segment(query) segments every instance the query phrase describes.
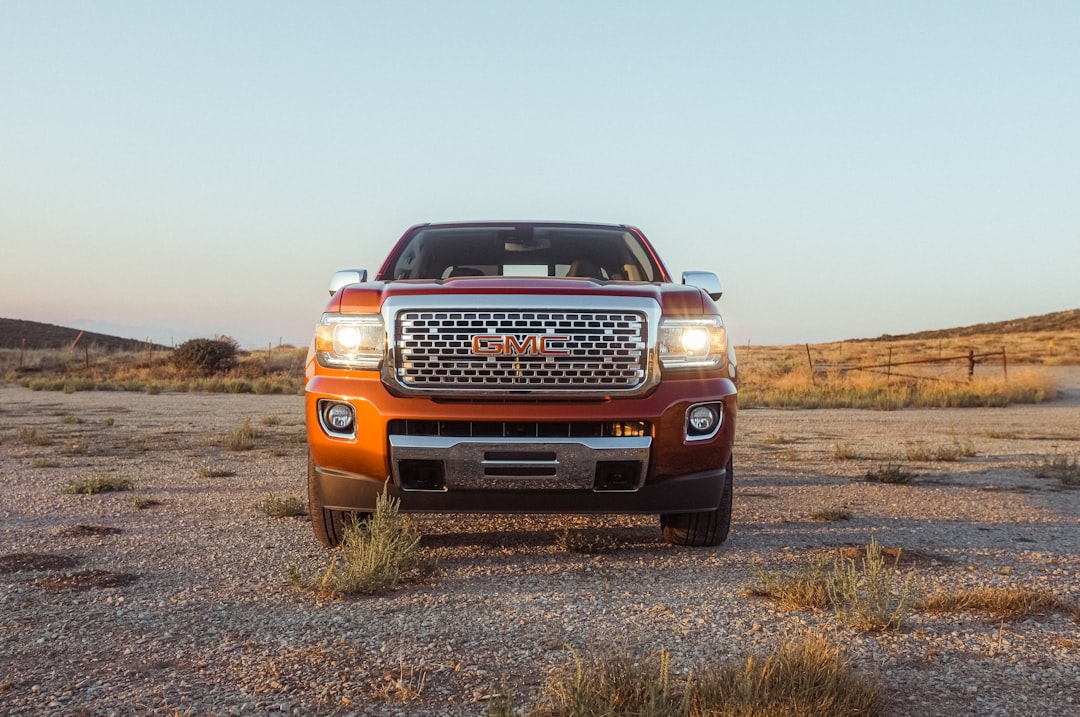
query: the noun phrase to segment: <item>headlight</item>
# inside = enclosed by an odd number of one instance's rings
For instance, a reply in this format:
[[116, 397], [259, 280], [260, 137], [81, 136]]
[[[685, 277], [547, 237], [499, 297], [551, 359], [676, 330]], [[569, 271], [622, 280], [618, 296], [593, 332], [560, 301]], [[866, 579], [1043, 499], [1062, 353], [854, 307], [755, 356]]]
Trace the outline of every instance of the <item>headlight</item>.
[[325, 366], [337, 368], [354, 368], [375, 370], [379, 368], [385, 353], [386, 341], [386, 332], [381, 315], [376, 314], [354, 315], [332, 314], [323, 314], [322, 323], [317, 327], [316, 342], [316, 351], [319, 362]]
[[664, 318], [661, 322], [659, 332], [659, 354], [662, 365], [666, 368], [695, 367], [713, 368], [721, 366], [727, 359], [727, 342], [726, 329], [719, 315], [699, 318]]

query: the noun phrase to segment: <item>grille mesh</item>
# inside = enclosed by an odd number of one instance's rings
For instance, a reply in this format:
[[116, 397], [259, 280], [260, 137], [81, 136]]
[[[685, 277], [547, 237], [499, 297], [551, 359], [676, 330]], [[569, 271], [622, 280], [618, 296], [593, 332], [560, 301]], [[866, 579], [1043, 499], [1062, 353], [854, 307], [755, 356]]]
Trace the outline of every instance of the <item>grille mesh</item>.
[[[410, 389], [455, 390], [506, 390], [596, 392], [631, 390], [643, 384], [647, 375], [646, 317], [635, 311], [495, 310], [406, 310], [397, 314], [396, 377], [399, 383]], [[557, 342], [557, 348], [567, 355], [478, 355], [472, 352], [473, 337], [479, 335], [514, 337], [510, 345], [525, 346], [530, 336], [546, 335], [567, 336], [567, 340]]]

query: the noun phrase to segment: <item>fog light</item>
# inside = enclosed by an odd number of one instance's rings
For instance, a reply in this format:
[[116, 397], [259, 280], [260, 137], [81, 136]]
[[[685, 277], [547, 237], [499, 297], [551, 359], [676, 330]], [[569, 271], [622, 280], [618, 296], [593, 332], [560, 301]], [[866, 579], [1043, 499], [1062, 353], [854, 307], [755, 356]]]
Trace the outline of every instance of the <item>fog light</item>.
[[327, 401], [321, 402], [320, 411], [321, 422], [328, 433], [342, 435], [352, 435], [355, 431], [355, 413], [351, 404]]
[[699, 404], [691, 407], [687, 412], [686, 434], [687, 440], [700, 440], [710, 438], [718, 432], [721, 418], [721, 404]]

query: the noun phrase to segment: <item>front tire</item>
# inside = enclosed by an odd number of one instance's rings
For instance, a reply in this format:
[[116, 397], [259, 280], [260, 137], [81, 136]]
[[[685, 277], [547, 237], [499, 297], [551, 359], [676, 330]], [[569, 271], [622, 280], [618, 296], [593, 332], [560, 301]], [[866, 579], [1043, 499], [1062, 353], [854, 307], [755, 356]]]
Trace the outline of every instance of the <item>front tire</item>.
[[660, 518], [664, 539], [669, 543], [675, 545], [698, 547], [716, 546], [724, 542], [728, 535], [730, 528], [732, 513], [733, 463], [729, 457], [721, 502], [716, 509], [701, 512], [662, 514]]
[[341, 542], [345, 530], [348, 526], [369, 516], [369, 513], [338, 510], [325, 508], [317, 486], [314, 462], [309, 453], [308, 460], [308, 505], [314, 533], [317, 540], [326, 547], [331, 548], [338, 546]]

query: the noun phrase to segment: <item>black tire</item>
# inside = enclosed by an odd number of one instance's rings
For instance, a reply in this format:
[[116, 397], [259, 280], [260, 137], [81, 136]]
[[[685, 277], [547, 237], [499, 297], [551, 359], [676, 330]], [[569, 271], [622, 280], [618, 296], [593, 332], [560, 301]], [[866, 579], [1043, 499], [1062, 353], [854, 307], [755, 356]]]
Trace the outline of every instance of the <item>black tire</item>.
[[664, 514], [660, 516], [664, 539], [670, 544], [697, 547], [715, 546], [724, 542], [730, 530], [732, 510], [733, 463], [729, 458], [723, 494], [720, 506], [714, 510], [700, 512]]
[[320, 543], [326, 547], [336, 547], [341, 543], [342, 537], [347, 526], [353, 523], [366, 518], [369, 513], [328, 509], [323, 507], [323, 502], [318, 492], [315, 477], [315, 469], [313, 460], [309, 453], [308, 468], [308, 500], [309, 511], [315, 536]]

